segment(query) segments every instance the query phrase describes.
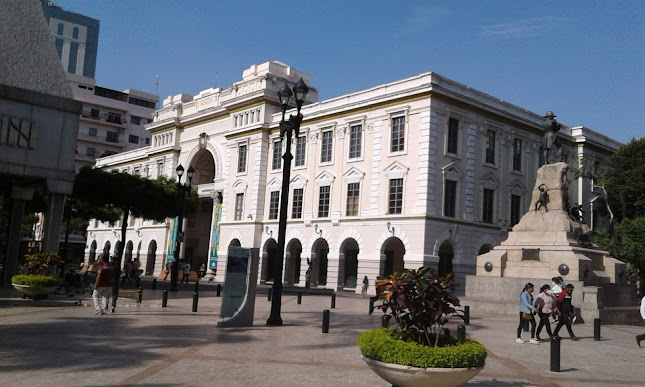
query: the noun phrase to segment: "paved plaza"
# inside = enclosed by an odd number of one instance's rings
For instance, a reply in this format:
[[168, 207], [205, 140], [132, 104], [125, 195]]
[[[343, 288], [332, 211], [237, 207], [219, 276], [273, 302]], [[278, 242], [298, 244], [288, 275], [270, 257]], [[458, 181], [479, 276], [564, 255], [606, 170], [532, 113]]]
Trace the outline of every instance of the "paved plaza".
[[[82, 306], [73, 305], [78, 298], [54, 297], [47, 301], [29, 302], [18, 300], [12, 305], [12, 292], [5, 288], [0, 295], [0, 386], [162, 385], [213, 386], [389, 386], [372, 373], [360, 358], [357, 337], [362, 331], [380, 326], [380, 314], [367, 315], [369, 300], [352, 293], [338, 293], [335, 310], [330, 308], [330, 295], [304, 295], [300, 305], [295, 294], [284, 294], [282, 302], [282, 316], [285, 326], [268, 328], [265, 323], [270, 311], [265, 289], [260, 289], [256, 301], [255, 326], [248, 328], [217, 328], [221, 299], [216, 295], [214, 286], [202, 286], [197, 313], [191, 312], [193, 288], [192, 283], [176, 293], [171, 293], [166, 308], [161, 307], [162, 290], [145, 289], [142, 305], [137, 305], [132, 291], [123, 293], [115, 314], [93, 315], [90, 298], [82, 300]], [[634, 326], [602, 326], [602, 341], [593, 341], [593, 324], [574, 325], [574, 332], [582, 339], [575, 343], [566, 338], [562, 340], [562, 373], [549, 372], [549, 344], [532, 345], [515, 343], [516, 317], [478, 314], [476, 305], [471, 305], [471, 322], [467, 329], [468, 336], [483, 343], [488, 349], [486, 368], [467, 385], [476, 386], [632, 386], [645, 384], [645, 348], [638, 348], [633, 337], [645, 328]], [[331, 310], [330, 330], [326, 335], [321, 332], [323, 309]]]

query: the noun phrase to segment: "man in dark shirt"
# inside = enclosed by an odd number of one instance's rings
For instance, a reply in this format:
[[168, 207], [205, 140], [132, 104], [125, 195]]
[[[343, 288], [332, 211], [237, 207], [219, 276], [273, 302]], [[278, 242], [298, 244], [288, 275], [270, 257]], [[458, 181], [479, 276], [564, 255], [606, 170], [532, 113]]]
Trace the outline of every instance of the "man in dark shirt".
[[560, 329], [565, 325], [570, 336], [572, 341], [577, 341], [578, 339], [573, 332], [571, 326], [572, 323], [570, 317], [570, 313], [574, 312], [571, 300], [572, 294], [574, 287], [572, 284], [568, 284], [564, 290], [559, 294], [557, 303], [556, 310], [560, 318], [558, 323], [553, 333], [556, 337]]
[[[111, 294], [112, 282], [115, 275], [115, 269], [109, 262], [108, 254], [102, 254], [102, 264], [98, 270], [93, 293], [93, 298], [95, 309], [94, 314], [106, 314], [108, 306], [108, 300]], [[101, 297], [101, 302], [99, 302], [99, 297]]]

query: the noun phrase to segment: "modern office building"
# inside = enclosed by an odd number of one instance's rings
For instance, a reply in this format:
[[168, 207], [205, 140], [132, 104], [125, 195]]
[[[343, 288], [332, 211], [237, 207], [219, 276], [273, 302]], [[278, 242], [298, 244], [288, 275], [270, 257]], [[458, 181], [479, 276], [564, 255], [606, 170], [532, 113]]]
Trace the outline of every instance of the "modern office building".
[[[370, 281], [406, 267], [434, 266], [441, 272], [456, 272], [458, 286], [462, 285], [465, 274], [475, 274], [476, 257], [500, 243], [527, 209], [542, 156], [543, 116], [473, 89], [435, 73], [430, 72], [319, 102], [317, 89], [311, 86], [302, 113], [304, 117], [299, 136], [294, 140], [284, 267], [284, 283], [304, 286], [306, 270], [310, 261], [312, 286], [360, 291], [360, 279], [367, 275]], [[202, 202], [200, 213], [186, 219], [180, 257], [191, 260], [192, 266], [225, 267], [228, 246], [256, 247], [261, 250], [261, 282], [271, 282], [275, 270], [283, 150], [279, 135], [280, 109], [276, 91], [286, 83], [291, 86], [301, 78], [309, 85], [309, 76], [281, 62], [268, 62], [245, 69], [241, 80], [225, 89], [210, 88], [194, 96], [181, 94], [165, 98], [152, 123], [145, 126], [153, 138], [150, 146], [96, 160], [99, 167], [142, 174], [152, 178], [162, 175], [175, 178], [175, 167], [192, 165], [196, 171], [193, 184]], [[136, 219], [128, 226], [125, 254], [139, 257], [146, 274], [156, 275], [172, 257], [175, 240], [174, 219], [162, 224]], [[588, 128], [565, 126], [558, 134], [567, 162], [577, 166], [581, 158], [603, 164], [621, 144]], [[91, 222], [85, 258], [92, 261], [100, 251], [112, 251], [118, 242], [118, 225]], [[570, 184], [571, 199], [584, 205], [588, 223], [594, 218], [592, 203], [596, 195], [583, 180]], [[216, 279], [224, 280], [220, 269]]]

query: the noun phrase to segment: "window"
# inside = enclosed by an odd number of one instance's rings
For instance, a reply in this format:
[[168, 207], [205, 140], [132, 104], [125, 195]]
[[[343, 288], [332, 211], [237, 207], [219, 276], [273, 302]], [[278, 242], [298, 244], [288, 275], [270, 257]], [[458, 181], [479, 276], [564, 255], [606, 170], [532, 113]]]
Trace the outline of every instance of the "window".
[[59, 23], [57, 27], [57, 34], [59, 35], [63, 35], [64, 31], [64, 25], [63, 23]]
[[321, 158], [321, 163], [326, 163], [332, 161], [332, 134], [333, 134], [331, 130], [327, 131], [322, 132]]
[[118, 143], [119, 139], [119, 133], [117, 132], [108, 131], [106, 137], [106, 141], [114, 143]]
[[130, 119], [130, 123], [134, 125], [140, 125], [141, 123], [141, 117], [135, 116], [131, 116]]
[[276, 170], [281, 168], [282, 154], [282, 144], [281, 140], [278, 140], [274, 141], [274, 146], [272, 164], [272, 170]]
[[321, 186], [319, 192], [319, 204], [318, 217], [329, 217], [330, 197], [330, 186]]
[[163, 176], [164, 174], [164, 163], [162, 162], [158, 162], [157, 167], [157, 176]]
[[445, 180], [444, 203], [444, 216], [449, 217], [455, 217], [456, 211], [457, 185], [456, 181], [449, 180]]
[[88, 135], [94, 137], [98, 136], [97, 135], [97, 128], [90, 127], [88, 131]]
[[522, 140], [520, 139], [514, 139], [513, 146], [513, 152], [512, 167], [514, 171], [521, 171], [522, 169]]
[[349, 158], [351, 159], [356, 158], [360, 158], [362, 154], [362, 125], [355, 125], [350, 127], [350, 143]]
[[78, 27], [74, 27], [73, 29], [72, 36], [73, 39], [78, 39], [79, 35], [79, 29]]
[[139, 136], [133, 135], [129, 135], [129, 143], [136, 144], [140, 143], [139, 142]]
[[295, 164], [296, 167], [305, 165], [306, 149], [306, 137], [304, 136], [299, 136], [296, 141]]
[[71, 42], [70, 45], [69, 57], [68, 68], [68, 72], [71, 73], [75, 74], [77, 65], [79, 47], [79, 43], [75, 42]]
[[488, 223], [493, 224], [493, 216], [494, 194], [494, 190], [490, 189], [484, 189], [483, 196], [482, 220], [484, 223]]
[[108, 116], [107, 121], [112, 123], [121, 124], [122, 122], [122, 117], [120, 113], [110, 112], [108, 112]]
[[234, 220], [242, 220], [243, 206], [244, 198], [244, 194], [239, 192], [236, 196], [235, 211]]
[[389, 184], [389, 193], [388, 210], [388, 214], [402, 214], [403, 190], [403, 178], [397, 179], [390, 179]]
[[57, 51], [60, 58], [62, 58], [62, 53], [64, 42], [64, 40], [59, 38], [56, 38], [55, 41], [55, 46]]
[[294, 189], [293, 192], [292, 216], [293, 219], [298, 219], [302, 218], [303, 200], [303, 189], [301, 188], [299, 189]]
[[150, 138], [146, 138], [145, 141], [145, 145], [150, 145]]
[[102, 157], [105, 157], [113, 155], [117, 153], [116, 151], [106, 150], [105, 150]]
[[489, 164], [495, 164], [495, 154], [496, 146], [495, 142], [496, 132], [491, 130], [487, 131], [486, 145], [485, 158], [485, 162]]
[[273, 191], [270, 193], [269, 212], [269, 220], [273, 220], [278, 218], [279, 208], [279, 199], [280, 191]]
[[359, 207], [359, 183], [349, 183], [347, 187], [347, 201], [346, 216], [357, 216]]
[[515, 224], [519, 223], [521, 214], [521, 196], [517, 195], [511, 195], [511, 201], [510, 216], [511, 226], [514, 226]]
[[238, 166], [237, 171], [238, 173], [242, 173], [246, 172], [246, 167], [247, 149], [247, 145], [239, 145], [238, 152]]
[[99, 118], [100, 114], [100, 113], [99, 109], [92, 108], [91, 111], [91, 117], [97, 119]]
[[448, 125], [447, 149], [448, 153], [458, 154], [458, 148], [459, 126], [459, 120], [453, 118], [449, 118]]
[[128, 103], [139, 106], [142, 106], [147, 108], [154, 109], [155, 107], [155, 102], [145, 100], [133, 97], [129, 97], [128, 99]]
[[96, 148], [90, 147], [89, 146], [86, 150], [86, 155], [92, 158], [95, 158], [96, 154]]
[[391, 152], [400, 152], [404, 150], [405, 136], [405, 117], [397, 117], [392, 119], [391, 147]]

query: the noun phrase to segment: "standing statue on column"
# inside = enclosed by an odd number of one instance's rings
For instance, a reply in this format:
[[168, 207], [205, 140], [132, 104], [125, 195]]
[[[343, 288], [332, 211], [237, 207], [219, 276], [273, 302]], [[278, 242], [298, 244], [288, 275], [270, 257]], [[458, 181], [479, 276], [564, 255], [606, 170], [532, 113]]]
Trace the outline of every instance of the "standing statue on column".
[[550, 164], [549, 159], [550, 149], [554, 146], [558, 147], [557, 158], [558, 162], [561, 157], [561, 145], [557, 138], [557, 132], [563, 127], [555, 120], [555, 116], [556, 117], [552, 111], [547, 111], [544, 117], [544, 121], [543, 126], [545, 130], [544, 141], [544, 164]]

